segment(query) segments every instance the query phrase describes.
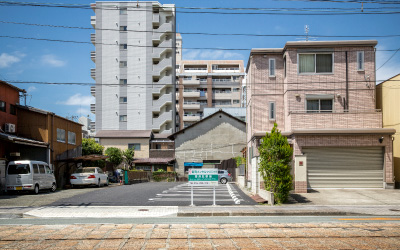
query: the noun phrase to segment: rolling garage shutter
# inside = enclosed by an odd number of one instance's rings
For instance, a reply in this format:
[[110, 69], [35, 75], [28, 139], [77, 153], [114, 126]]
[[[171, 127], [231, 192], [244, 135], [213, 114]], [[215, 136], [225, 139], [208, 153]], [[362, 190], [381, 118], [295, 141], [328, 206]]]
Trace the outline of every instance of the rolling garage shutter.
[[307, 168], [308, 188], [383, 188], [383, 174], [383, 147], [327, 147], [323, 148], [319, 147], [312, 147], [308, 148], [303, 148], [303, 153], [307, 155]]

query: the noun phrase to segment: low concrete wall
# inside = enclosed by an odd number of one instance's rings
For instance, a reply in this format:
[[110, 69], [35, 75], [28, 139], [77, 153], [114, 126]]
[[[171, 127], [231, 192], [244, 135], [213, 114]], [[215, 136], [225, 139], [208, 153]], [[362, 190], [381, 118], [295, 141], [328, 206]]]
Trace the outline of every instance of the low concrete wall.
[[237, 178], [236, 182], [239, 187], [243, 189], [246, 188], [247, 188], [246, 185], [245, 180], [245, 176], [237, 176]]

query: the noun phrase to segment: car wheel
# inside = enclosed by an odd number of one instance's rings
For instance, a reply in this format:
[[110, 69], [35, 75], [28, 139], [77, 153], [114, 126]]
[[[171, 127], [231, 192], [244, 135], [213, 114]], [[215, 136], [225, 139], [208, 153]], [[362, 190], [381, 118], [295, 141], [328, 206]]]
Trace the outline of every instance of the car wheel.
[[220, 182], [223, 184], [226, 184], [227, 183], [227, 179], [225, 178], [221, 178]]
[[107, 177], [106, 181], [105, 186], [109, 186], [109, 179]]
[[99, 178], [98, 181], [97, 187], [100, 188], [101, 186], [101, 182]]
[[35, 185], [33, 192], [34, 194], [38, 194], [39, 192], [39, 185]]
[[49, 191], [54, 192], [56, 191], [56, 183], [52, 183], [51, 190]]

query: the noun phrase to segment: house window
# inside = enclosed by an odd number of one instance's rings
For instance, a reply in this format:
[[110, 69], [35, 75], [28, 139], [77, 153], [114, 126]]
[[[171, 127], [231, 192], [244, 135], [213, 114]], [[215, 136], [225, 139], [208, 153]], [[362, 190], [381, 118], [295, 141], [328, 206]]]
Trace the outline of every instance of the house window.
[[127, 103], [127, 97], [120, 97], [120, 103]]
[[0, 111], [5, 112], [6, 112], [6, 103], [5, 102], [0, 100]]
[[333, 73], [333, 53], [324, 53], [320, 54], [298, 54], [298, 70], [300, 74], [306, 73], [312, 73], [316, 74], [325, 73]]
[[276, 109], [275, 102], [270, 102], [269, 105], [269, 120], [275, 120], [276, 118]]
[[75, 145], [76, 143], [76, 134], [74, 132], [68, 131], [68, 144], [72, 144]]
[[120, 44], [120, 50], [127, 50], [127, 44]]
[[333, 109], [333, 98], [329, 97], [325, 98], [307, 98], [306, 103], [307, 114], [308, 113], [320, 113], [325, 112], [332, 113]]
[[127, 61], [120, 61], [120, 65], [119, 63], [120, 68], [126, 68], [127, 66]]
[[127, 31], [127, 26], [120, 26], [120, 31]]
[[120, 8], [120, 15], [124, 15], [127, 14], [127, 8]]
[[57, 141], [60, 142], [64, 142], [65, 144], [65, 131], [66, 130], [57, 128]]
[[363, 71], [364, 69], [364, 51], [358, 51], [357, 54], [357, 70], [359, 71]]
[[127, 115], [120, 115], [119, 117], [119, 121], [122, 122], [127, 122]]
[[129, 143], [128, 146], [129, 149], [134, 149], [136, 151], [140, 151], [141, 149], [141, 144], [139, 143]]
[[287, 75], [286, 68], [286, 55], [283, 59], [284, 74], [285, 79], [286, 77], [286, 73]]
[[16, 115], [16, 106], [11, 104], [10, 105], [10, 114], [15, 115]]
[[127, 85], [127, 79], [120, 79], [120, 84], [123, 85]]
[[269, 76], [271, 77], [275, 77], [275, 59], [271, 58], [269, 60]]

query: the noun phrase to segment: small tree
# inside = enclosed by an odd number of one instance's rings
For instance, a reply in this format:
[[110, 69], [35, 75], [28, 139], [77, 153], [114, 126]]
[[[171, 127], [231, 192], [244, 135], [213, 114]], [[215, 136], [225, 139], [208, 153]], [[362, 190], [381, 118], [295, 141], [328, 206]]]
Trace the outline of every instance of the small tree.
[[82, 155], [94, 155], [92, 154], [101, 155], [103, 154], [104, 146], [98, 144], [93, 138], [85, 139], [86, 138], [82, 139]]
[[123, 158], [124, 162], [128, 165], [130, 170], [133, 168], [133, 164], [134, 156], [135, 153], [133, 148], [129, 149], [128, 149], [122, 152], [123, 156]]
[[111, 163], [116, 167], [121, 164], [123, 160], [122, 151], [121, 149], [113, 147], [110, 147], [105, 150], [105, 155], [109, 156], [110, 157], [106, 160]]
[[266, 190], [273, 192], [276, 203], [283, 203], [287, 201], [292, 185], [291, 165], [290, 165], [292, 158], [293, 150], [288, 143], [286, 137], [282, 136], [280, 132], [277, 128], [277, 124], [275, 123], [271, 133], [267, 133], [265, 137], [262, 138], [262, 142], [259, 149], [260, 155], [260, 164], [259, 171], [261, 172], [264, 182]]

